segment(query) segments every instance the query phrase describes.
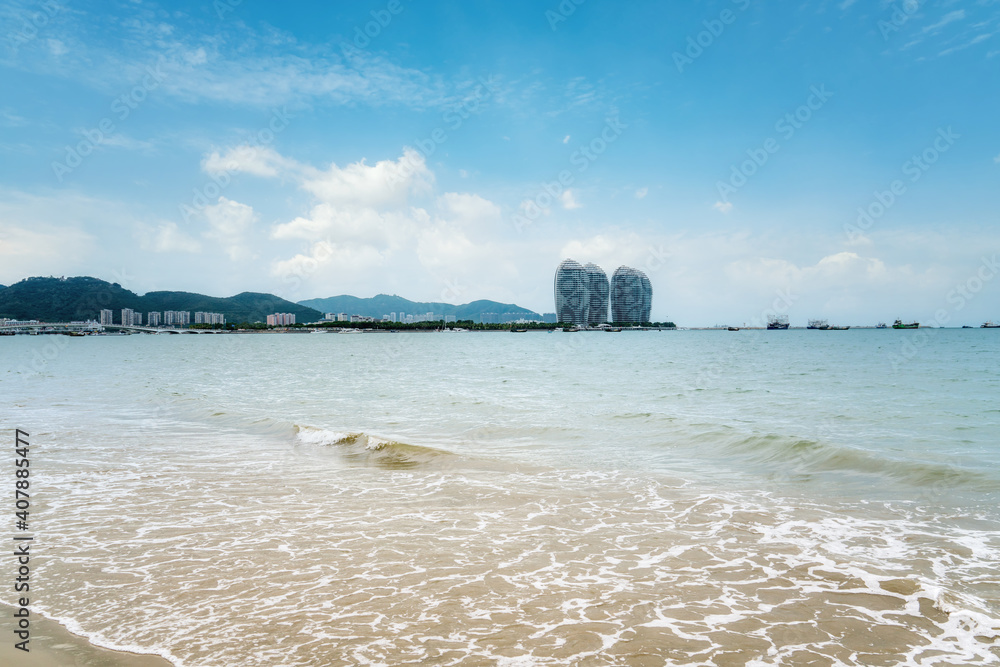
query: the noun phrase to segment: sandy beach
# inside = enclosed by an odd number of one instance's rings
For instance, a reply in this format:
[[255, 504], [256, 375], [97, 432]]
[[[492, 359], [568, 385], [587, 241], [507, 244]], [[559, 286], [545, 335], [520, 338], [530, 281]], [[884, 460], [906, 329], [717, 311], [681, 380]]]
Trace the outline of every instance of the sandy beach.
[[[73, 634], [61, 625], [32, 613], [30, 651], [26, 653], [14, 647], [13, 635], [5, 636], [0, 646], [0, 664], [7, 666], [31, 667], [171, 667], [172, 663], [158, 656], [136, 654], [105, 649], [95, 646], [85, 638]], [[11, 618], [13, 608], [6, 605], [0, 605], [5, 618]]]

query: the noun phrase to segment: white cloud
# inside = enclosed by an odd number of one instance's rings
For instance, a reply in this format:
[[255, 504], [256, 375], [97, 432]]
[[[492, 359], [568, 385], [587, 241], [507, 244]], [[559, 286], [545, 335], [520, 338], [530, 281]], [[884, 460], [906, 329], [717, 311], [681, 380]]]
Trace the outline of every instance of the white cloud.
[[568, 143], [570, 140], [570, 135], [566, 135], [562, 141], [563, 144], [568, 144]]
[[636, 190], [634, 195], [636, 199], [642, 199], [646, 197], [648, 193], [648, 187], [643, 187]]
[[[174, 26], [153, 19], [152, 11], [137, 3], [126, 3], [113, 23], [102, 14], [74, 8], [74, 21], [51, 21], [45, 28], [48, 38], [21, 45], [15, 57], [4, 63], [28, 71], [64, 77], [99, 90], [117, 95], [147, 76], [147, 68], [153, 67], [159, 74], [156, 92], [191, 102], [209, 101], [265, 107], [295, 103], [318, 104], [348, 104], [360, 102], [368, 105], [401, 104], [417, 108], [444, 107], [463, 91], [460, 85], [454, 85], [426, 72], [392, 63], [373, 50], [342, 51], [338, 45], [300, 43], [290, 34], [271, 28], [264, 35], [256, 32], [241, 21], [220, 22], [217, 34], [199, 34], [192, 25]], [[182, 15], [174, 15], [177, 21], [186, 21]]]
[[53, 56], [58, 57], [64, 55], [69, 52], [69, 51], [62, 41], [55, 39], [49, 39], [47, 42], [50, 52]]
[[568, 188], [564, 191], [563, 191], [559, 198], [564, 209], [569, 210], [579, 209], [583, 206], [576, 201], [573, 189]]
[[947, 14], [937, 22], [923, 28], [923, 33], [935, 32], [939, 30], [943, 27], [953, 22], [961, 20], [965, 18], [966, 14], [965, 10], [955, 10]]
[[385, 254], [372, 247], [348, 247], [329, 241], [324, 240], [311, 244], [307, 253], [299, 253], [286, 260], [275, 261], [271, 268], [271, 275], [288, 283], [306, 282], [314, 278], [328, 274], [329, 267], [333, 266], [345, 273], [368, 271], [385, 263], [387, 258]]
[[198, 241], [183, 233], [175, 222], [169, 221], [156, 226], [141, 225], [138, 232], [138, 236], [141, 249], [159, 253], [175, 252], [196, 253], [201, 251], [201, 246]]
[[501, 214], [500, 206], [476, 194], [449, 192], [438, 198], [438, 205], [447, 217], [465, 224], [481, 224], [488, 225], [500, 222]]
[[733, 204], [730, 202], [717, 201], [713, 206], [713, 208], [724, 214], [729, 213], [733, 208]]
[[314, 206], [308, 217], [298, 217], [290, 222], [277, 225], [272, 232], [272, 238], [280, 240], [297, 239], [312, 241], [327, 239], [343, 244], [367, 245], [381, 249], [396, 247], [413, 234], [416, 227], [428, 218], [426, 211], [420, 208], [405, 209], [383, 212], [364, 207], [338, 207], [325, 203]]
[[423, 154], [407, 147], [399, 160], [384, 160], [368, 166], [363, 160], [341, 168], [332, 163], [326, 171], [309, 169], [301, 186], [323, 201], [339, 205], [354, 205], [378, 208], [394, 206], [404, 203], [410, 194], [425, 194], [430, 192], [435, 177], [427, 167]]
[[596, 235], [583, 239], [577, 239], [564, 244], [559, 254], [563, 258], [572, 258], [581, 263], [593, 262], [602, 267], [609, 277], [618, 266], [627, 265], [643, 269], [647, 263], [650, 243], [633, 232], [614, 231]]
[[229, 149], [222, 154], [216, 151], [206, 156], [202, 161], [202, 169], [208, 174], [217, 176], [226, 173], [242, 172], [262, 177], [274, 177], [285, 171], [295, 171], [299, 169], [298, 163], [283, 157], [272, 148], [263, 146], [240, 145]]
[[217, 241], [233, 261], [250, 258], [254, 255], [246, 245], [246, 236], [251, 230], [257, 219], [252, 207], [220, 196], [216, 204], [208, 206], [204, 209], [204, 216], [211, 228], [205, 233], [206, 237]]
[[154, 148], [153, 142], [148, 141], [138, 140], [123, 134], [117, 133], [105, 137], [101, 140], [100, 145], [121, 148], [128, 150], [140, 150], [147, 151]]
[[0, 221], [0, 263], [4, 283], [8, 284], [32, 275], [59, 275], [65, 273], [66, 269], [74, 267], [93, 248], [94, 238], [82, 230], [51, 227], [23, 227]]

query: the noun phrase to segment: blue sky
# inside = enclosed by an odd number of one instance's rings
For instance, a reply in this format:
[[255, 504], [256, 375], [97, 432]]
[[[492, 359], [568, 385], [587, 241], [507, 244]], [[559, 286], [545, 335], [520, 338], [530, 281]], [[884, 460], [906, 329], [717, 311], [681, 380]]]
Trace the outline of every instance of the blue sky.
[[274, 3], [222, 0], [212, 3], [6, 2], [0, 15], [0, 284], [32, 275], [94, 275], [139, 291], [179, 289], [224, 296], [251, 289], [295, 300], [341, 294], [395, 293], [415, 300], [468, 301], [486, 297], [551, 312], [553, 270], [565, 256], [613, 270], [622, 263], [646, 270], [654, 287], [653, 317], [691, 325], [749, 322], [780, 300], [796, 325], [816, 316], [854, 325], [901, 317], [956, 325], [1000, 318], [998, 187], [1000, 183], [1000, 4], [998, 0], [774, 3], [726, 0], [686, 3], [577, 1]]

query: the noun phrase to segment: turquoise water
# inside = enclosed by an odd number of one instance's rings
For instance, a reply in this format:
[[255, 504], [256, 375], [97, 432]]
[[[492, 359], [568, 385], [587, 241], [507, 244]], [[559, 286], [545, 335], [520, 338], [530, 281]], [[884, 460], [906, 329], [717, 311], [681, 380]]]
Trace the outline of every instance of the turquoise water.
[[[48, 544], [38, 609], [102, 644], [162, 654], [178, 664], [473, 664], [509, 661], [513, 664], [789, 664], [984, 664], [997, 661], [1000, 620], [994, 565], [1000, 555], [1000, 338], [995, 330], [727, 332], [306, 334], [91, 337], [7, 337], [0, 340], [0, 425], [32, 431], [38, 479], [38, 529]], [[207, 557], [171, 552], [195, 537]]]

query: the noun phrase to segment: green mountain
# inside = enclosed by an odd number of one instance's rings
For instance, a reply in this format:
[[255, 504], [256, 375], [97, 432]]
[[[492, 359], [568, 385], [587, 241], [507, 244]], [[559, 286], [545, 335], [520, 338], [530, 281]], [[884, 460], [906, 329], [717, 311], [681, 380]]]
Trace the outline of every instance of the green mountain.
[[195, 293], [166, 291], [151, 292], [140, 296], [118, 285], [90, 277], [56, 278], [33, 277], [21, 281], [0, 291], [0, 317], [19, 319], [34, 319], [53, 322], [98, 319], [101, 308], [115, 310], [115, 321], [119, 321], [121, 308], [129, 308], [142, 313], [144, 322], [148, 312], [169, 310], [222, 313], [228, 322], [263, 322], [270, 313], [283, 312], [295, 314], [297, 322], [311, 322], [322, 318], [322, 313], [269, 294], [246, 292], [227, 298], [212, 297]]
[[461, 305], [433, 302], [416, 302], [394, 295], [380, 294], [371, 298], [362, 298], [346, 295], [300, 301], [300, 305], [309, 307], [325, 313], [343, 313], [361, 315], [381, 319], [384, 315], [392, 313], [404, 313], [410, 315], [421, 315], [431, 312], [435, 314], [435, 319], [442, 319], [446, 316], [454, 316], [459, 320], [470, 320], [479, 321], [482, 314], [489, 313], [504, 315], [515, 315], [533, 319], [541, 319], [540, 315], [532, 311], [513, 304], [507, 304], [486, 300], [480, 300]]

